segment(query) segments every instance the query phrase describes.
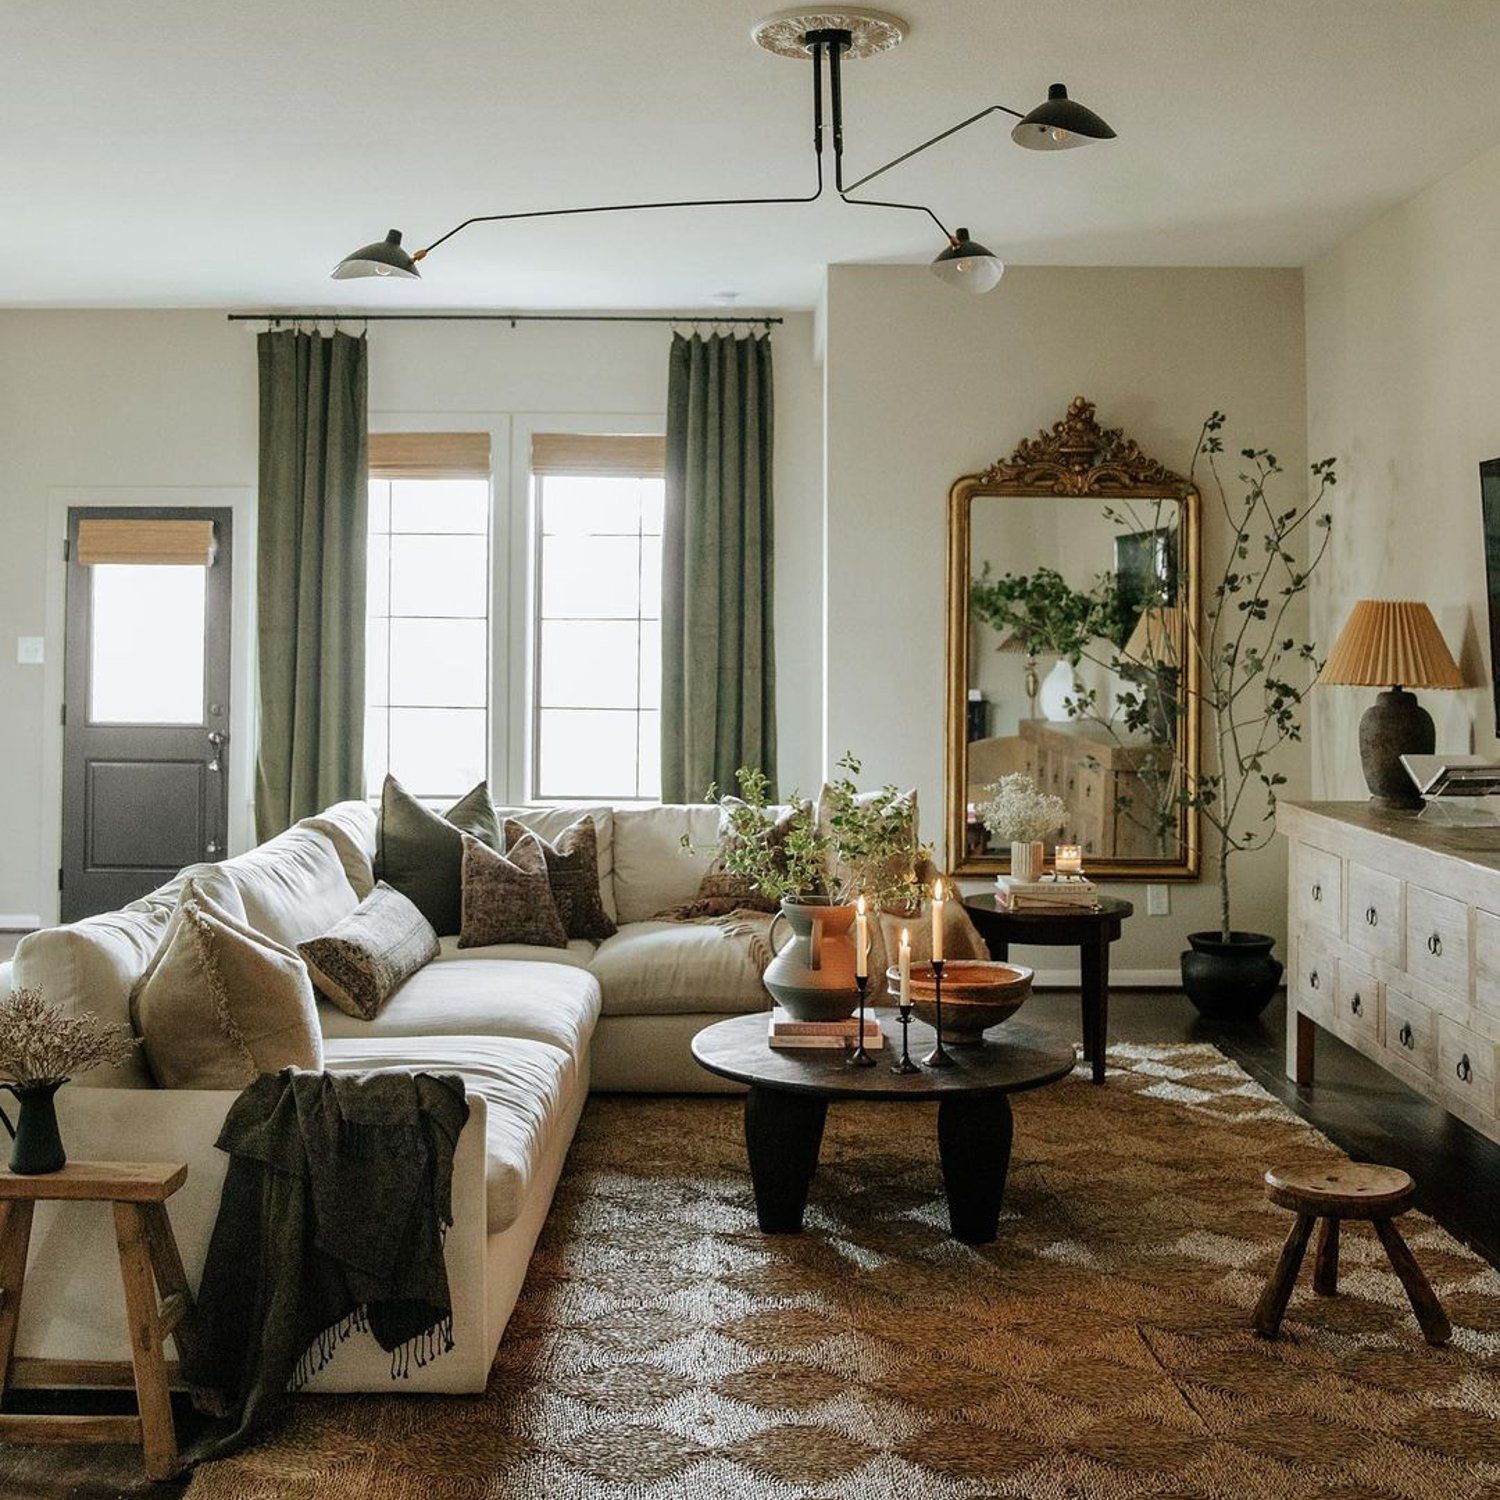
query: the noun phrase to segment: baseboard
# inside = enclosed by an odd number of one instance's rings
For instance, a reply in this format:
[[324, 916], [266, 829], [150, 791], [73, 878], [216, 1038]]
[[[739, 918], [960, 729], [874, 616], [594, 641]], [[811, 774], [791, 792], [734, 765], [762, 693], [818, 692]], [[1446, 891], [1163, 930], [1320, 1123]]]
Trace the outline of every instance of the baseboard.
[[[1112, 969], [1109, 979], [1110, 989], [1179, 989], [1181, 985], [1181, 974], [1178, 968], [1164, 969]], [[1036, 970], [1033, 985], [1039, 989], [1075, 989], [1080, 987], [1081, 978], [1078, 970]]]

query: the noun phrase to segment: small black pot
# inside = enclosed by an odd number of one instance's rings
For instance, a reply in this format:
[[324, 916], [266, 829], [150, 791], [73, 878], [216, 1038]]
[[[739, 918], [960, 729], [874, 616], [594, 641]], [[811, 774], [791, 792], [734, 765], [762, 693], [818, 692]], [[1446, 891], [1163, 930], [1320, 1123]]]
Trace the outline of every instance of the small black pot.
[[0, 1110], [0, 1120], [13, 1138], [14, 1143], [10, 1160], [10, 1169], [13, 1173], [31, 1175], [58, 1171], [67, 1161], [60, 1135], [55, 1106], [55, 1094], [67, 1080], [27, 1087], [3, 1085], [20, 1103], [17, 1123], [13, 1127], [8, 1116]]
[[1187, 936], [1192, 950], [1181, 953], [1182, 987], [1204, 1017], [1220, 1020], [1247, 1020], [1257, 1017], [1271, 1001], [1283, 974], [1283, 966], [1272, 954], [1274, 938], [1254, 932], [1231, 931], [1227, 942], [1218, 931], [1192, 933]]

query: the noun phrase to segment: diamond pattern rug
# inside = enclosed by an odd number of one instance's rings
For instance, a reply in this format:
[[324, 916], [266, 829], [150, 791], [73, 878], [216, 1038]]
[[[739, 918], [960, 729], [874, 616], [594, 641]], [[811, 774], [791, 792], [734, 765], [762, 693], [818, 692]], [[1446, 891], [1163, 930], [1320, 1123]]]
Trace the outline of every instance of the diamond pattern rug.
[[803, 1236], [763, 1237], [755, 1228], [736, 1099], [595, 1097], [590, 1104], [486, 1394], [474, 1397], [301, 1397], [289, 1425], [254, 1451], [198, 1471], [188, 1500], [794, 1500], [977, 1500], [981, 1497], [1326, 1500], [1500, 1500], [1500, 1275], [1428, 1220], [1411, 1213], [1402, 1226], [1456, 1325], [1451, 1348], [1428, 1349], [1368, 1228], [1345, 1228], [1340, 1296], [1316, 1299], [1303, 1277], [1279, 1342], [1257, 1341], [1246, 1324], [1290, 1221], [1261, 1197], [1265, 1166], [1336, 1159], [1338, 1151], [1210, 1046], [1173, 1045], [1114, 1048], [1106, 1088], [1089, 1087], [1082, 1074], [1016, 1101], [1015, 1158], [998, 1242], [974, 1249], [947, 1238], [931, 1106], [834, 1105]]

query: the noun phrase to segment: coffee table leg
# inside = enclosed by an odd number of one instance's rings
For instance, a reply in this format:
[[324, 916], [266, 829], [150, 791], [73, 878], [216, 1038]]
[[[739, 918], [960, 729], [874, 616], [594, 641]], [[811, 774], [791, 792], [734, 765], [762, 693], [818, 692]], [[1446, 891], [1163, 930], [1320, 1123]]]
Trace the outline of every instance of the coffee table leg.
[[1103, 1084], [1105, 1076], [1105, 1054], [1107, 1050], [1109, 943], [1103, 932], [1094, 931], [1081, 946], [1082, 1018], [1085, 1058], [1092, 1064], [1092, 1083]]
[[953, 1237], [968, 1244], [984, 1244], [995, 1240], [1012, 1148], [1013, 1120], [1008, 1095], [997, 1093], [969, 1098], [950, 1098], [940, 1101], [938, 1116], [938, 1143]]
[[801, 1231], [809, 1186], [816, 1169], [828, 1102], [821, 1096], [751, 1086], [745, 1105], [745, 1137], [760, 1229], [768, 1233], [791, 1233]]

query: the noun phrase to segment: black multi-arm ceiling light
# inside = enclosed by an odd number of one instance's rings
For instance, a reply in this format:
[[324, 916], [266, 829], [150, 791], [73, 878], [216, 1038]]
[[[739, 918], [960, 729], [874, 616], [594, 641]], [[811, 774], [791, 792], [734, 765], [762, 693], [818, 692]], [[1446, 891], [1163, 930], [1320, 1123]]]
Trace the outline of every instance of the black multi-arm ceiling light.
[[784, 11], [758, 22], [751, 32], [757, 44], [778, 55], [813, 60], [813, 140], [816, 174], [814, 191], [802, 195], [625, 203], [478, 215], [466, 219], [413, 254], [403, 248], [401, 232], [392, 229], [384, 240], [360, 248], [341, 261], [332, 274], [337, 279], [365, 277], [419, 277], [418, 261], [473, 224], [643, 210], [815, 202], [824, 193], [824, 64], [834, 162], [834, 188], [843, 201], [854, 205], [906, 210], [926, 214], [948, 242], [930, 268], [944, 282], [979, 295], [997, 285], [1005, 268], [998, 258], [961, 228], [951, 231], [927, 205], [852, 196], [861, 187], [940, 142], [997, 112], [1015, 118], [1011, 139], [1028, 150], [1057, 151], [1115, 137], [1115, 132], [1095, 113], [1068, 97], [1064, 84], [1053, 84], [1045, 101], [1026, 114], [1000, 104], [991, 105], [849, 183], [844, 180], [842, 63], [890, 50], [906, 37], [906, 22], [887, 13], [847, 7], [836, 11]]

